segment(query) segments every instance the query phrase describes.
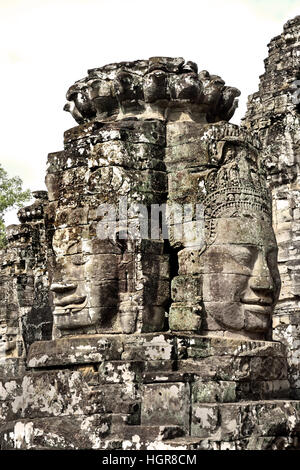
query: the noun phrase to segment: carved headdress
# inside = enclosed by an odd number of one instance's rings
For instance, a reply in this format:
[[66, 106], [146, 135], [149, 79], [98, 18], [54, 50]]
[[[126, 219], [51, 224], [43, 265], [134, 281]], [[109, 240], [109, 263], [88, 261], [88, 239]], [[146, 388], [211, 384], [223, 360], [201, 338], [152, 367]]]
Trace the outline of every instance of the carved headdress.
[[253, 216], [268, 220], [272, 219], [272, 203], [271, 194], [267, 186], [265, 169], [259, 158], [259, 143], [257, 139], [253, 140], [245, 131], [241, 131], [237, 126], [227, 124], [213, 129], [207, 137], [211, 163], [213, 167], [207, 174], [205, 181], [204, 213], [206, 232], [206, 240], [209, 245], [214, 242], [216, 222], [218, 218]]

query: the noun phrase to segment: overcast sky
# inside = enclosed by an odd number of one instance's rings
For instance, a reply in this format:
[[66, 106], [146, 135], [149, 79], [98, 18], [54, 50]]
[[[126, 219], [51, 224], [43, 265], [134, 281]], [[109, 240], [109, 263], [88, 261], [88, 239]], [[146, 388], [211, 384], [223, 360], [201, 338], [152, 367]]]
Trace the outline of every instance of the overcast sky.
[[[0, 50], [1, 72], [0, 80], [1, 94], [0, 128], [1, 132], [0, 162], [11, 176], [19, 175], [23, 179], [24, 187], [34, 190], [45, 189], [44, 180], [47, 154], [63, 149], [63, 131], [76, 125], [70, 114], [63, 111], [66, 90], [75, 81], [86, 76], [87, 69], [101, 66], [107, 63], [129, 60], [146, 59], [152, 56], [181, 56], [198, 64], [199, 70], [205, 69], [222, 77], [228, 85], [235, 86], [241, 90], [240, 105], [231, 122], [238, 123], [245, 112], [247, 96], [257, 90], [260, 75], [264, 72], [263, 59], [267, 57], [267, 45], [271, 38], [281, 33], [284, 22], [300, 13], [300, 0], [95, 0], [0, 0]], [[6, 223], [16, 223], [16, 218], [13, 213], [6, 217]]]

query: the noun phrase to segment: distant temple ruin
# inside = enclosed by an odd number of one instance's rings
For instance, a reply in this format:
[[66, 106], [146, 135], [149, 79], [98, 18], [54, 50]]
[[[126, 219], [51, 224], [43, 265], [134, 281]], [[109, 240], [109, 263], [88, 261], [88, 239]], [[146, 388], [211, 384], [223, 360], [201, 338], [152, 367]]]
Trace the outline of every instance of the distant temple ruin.
[[48, 155], [46, 178], [47, 191], [34, 192], [35, 203], [18, 211], [20, 224], [7, 227], [7, 246], [0, 254], [0, 449], [222, 449], [300, 449], [300, 63], [300, 16], [286, 23], [283, 33], [272, 40], [258, 92], [249, 97], [247, 113], [240, 126], [229, 123], [238, 103], [239, 90], [182, 58], [153, 57], [148, 60], [112, 64], [88, 71], [88, 76], [69, 88], [65, 107], [79, 124], [64, 133], [64, 150]]

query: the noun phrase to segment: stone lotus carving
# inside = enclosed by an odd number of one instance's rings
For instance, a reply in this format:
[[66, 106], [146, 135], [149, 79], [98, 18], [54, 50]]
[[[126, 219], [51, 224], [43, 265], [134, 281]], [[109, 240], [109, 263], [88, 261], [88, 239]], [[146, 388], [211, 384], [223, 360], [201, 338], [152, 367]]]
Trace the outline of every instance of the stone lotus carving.
[[88, 71], [88, 77], [78, 81], [70, 87], [67, 93], [67, 102], [64, 109], [70, 112], [74, 118], [79, 124], [97, 119], [110, 121], [127, 117], [137, 117], [141, 119], [153, 118], [175, 120], [179, 119], [188, 120], [215, 122], [221, 120], [228, 120], [232, 117], [237, 106], [237, 98], [240, 94], [239, 90], [233, 87], [225, 86], [225, 82], [218, 76], [209, 74], [206, 70], [198, 73], [197, 65], [189, 61], [185, 63], [184, 59], [178, 58], [153, 57], [146, 61], [125, 62], [117, 64], [112, 64]]
[[34, 191], [32, 194], [35, 199], [34, 203], [29, 206], [22, 208], [18, 211], [18, 217], [21, 223], [24, 223], [33, 221], [37, 221], [43, 219], [44, 215], [44, 206], [47, 202], [48, 198], [47, 191]]

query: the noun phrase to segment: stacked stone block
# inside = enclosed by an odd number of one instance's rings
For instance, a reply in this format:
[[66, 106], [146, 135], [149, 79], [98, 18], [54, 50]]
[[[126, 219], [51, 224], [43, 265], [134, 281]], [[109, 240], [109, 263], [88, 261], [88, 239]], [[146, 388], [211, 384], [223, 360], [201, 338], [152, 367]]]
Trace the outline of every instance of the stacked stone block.
[[17, 379], [7, 379], [1, 383], [1, 448], [65, 449], [84, 448], [102, 449], [107, 448], [130, 449], [211, 449], [298, 448], [300, 406], [298, 401], [287, 400], [289, 385], [287, 379], [287, 369], [285, 347], [279, 343], [234, 340], [169, 333], [155, 334], [134, 335], [96, 335], [69, 337], [43, 342], [37, 342], [31, 347], [27, 360], [27, 371], [24, 376]]
[[51, 248], [50, 244], [51, 232], [44, 214], [44, 210], [47, 204], [47, 193], [43, 191], [37, 191], [32, 194], [36, 200], [33, 204], [21, 209], [18, 214], [21, 225], [12, 225], [7, 228], [7, 247], [1, 251], [1, 276], [0, 280], [1, 298], [0, 310], [1, 318], [1, 375], [14, 374], [24, 369], [24, 362], [28, 348], [34, 341], [47, 339], [51, 339], [52, 329], [52, 318], [49, 294], [48, 262], [51, 258]]

